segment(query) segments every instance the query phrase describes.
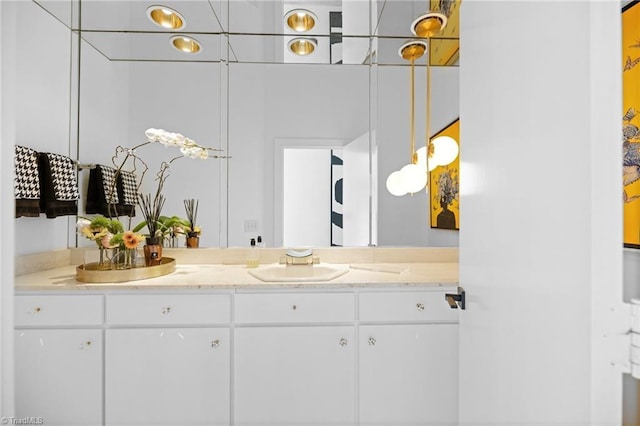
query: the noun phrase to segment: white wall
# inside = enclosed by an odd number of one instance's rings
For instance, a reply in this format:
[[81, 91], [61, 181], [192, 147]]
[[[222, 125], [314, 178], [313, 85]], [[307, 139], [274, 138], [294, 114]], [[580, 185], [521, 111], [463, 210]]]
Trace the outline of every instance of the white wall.
[[2, 236], [0, 243], [0, 417], [14, 416], [14, 385], [13, 322], [14, 268], [14, 215], [9, 213], [14, 208], [13, 175], [14, 144], [16, 139], [15, 112], [16, 92], [15, 81], [17, 69], [16, 64], [17, 29], [16, 2], [0, 2], [0, 9], [0, 71], [0, 198], [4, 206], [4, 212], [0, 217]]
[[[378, 246], [458, 246], [458, 231], [431, 229], [429, 218], [429, 200], [425, 192], [399, 197], [391, 195], [386, 189], [386, 180], [390, 173], [410, 162], [410, 67], [379, 67], [377, 87], [378, 93], [377, 141], [378, 151]], [[459, 117], [459, 103], [458, 68], [441, 68], [433, 67], [431, 80], [432, 84], [431, 97], [431, 134], [434, 134]], [[426, 74], [425, 67], [416, 67], [416, 110], [416, 147], [424, 146], [426, 127]], [[461, 158], [464, 158], [465, 140], [460, 141]]]
[[[41, 152], [50, 152], [65, 155], [71, 155], [70, 126], [70, 109], [71, 35], [68, 29], [33, 2], [16, 1], [17, 13], [16, 35], [20, 48], [16, 49], [15, 98], [15, 139], [12, 143], [29, 147]], [[16, 241], [16, 254], [25, 254], [65, 248], [68, 246], [68, 216], [47, 220], [43, 214], [38, 218], [23, 218], [15, 219], [15, 233], [21, 237]]]
[[620, 12], [619, 2], [585, 1], [549, 2], [521, 1], [473, 1], [461, 3], [460, 103], [462, 155], [460, 255], [460, 282], [467, 292], [468, 307], [460, 316], [460, 422], [479, 424], [620, 424], [622, 408], [621, 362], [629, 353], [612, 351], [617, 341], [624, 338], [629, 323], [622, 307], [622, 220], [620, 194], [621, 127]]

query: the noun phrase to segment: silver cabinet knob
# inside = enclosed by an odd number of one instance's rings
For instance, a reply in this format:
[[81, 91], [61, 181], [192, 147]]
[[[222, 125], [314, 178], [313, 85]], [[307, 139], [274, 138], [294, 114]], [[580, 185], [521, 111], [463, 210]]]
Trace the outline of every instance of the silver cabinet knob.
[[416, 309], [419, 311], [424, 311], [425, 307], [423, 303], [417, 303], [416, 305]]
[[376, 339], [372, 337], [371, 336], [368, 340], [369, 347], [370, 346], [375, 346], [376, 344]]
[[167, 307], [162, 308], [162, 313], [163, 315], [167, 315], [171, 313], [172, 308], [169, 306], [165, 306]]
[[37, 306], [33, 308], [32, 312], [34, 313], [38, 313], [42, 311], [42, 308], [38, 306]]
[[292, 310], [297, 310], [297, 305], [292, 305]]
[[216, 339], [211, 341], [211, 347], [214, 348], [214, 349], [219, 347], [220, 345], [220, 340], [218, 339]]
[[343, 338], [341, 338], [339, 342], [339, 345], [343, 347], [347, 346], [348, 342], [347, 339]]
[[89, 350], [92, 345], [93, 344], [91, 340], [87, 340], [87, 341], [81, 343], [80, 348], [82, 350]]

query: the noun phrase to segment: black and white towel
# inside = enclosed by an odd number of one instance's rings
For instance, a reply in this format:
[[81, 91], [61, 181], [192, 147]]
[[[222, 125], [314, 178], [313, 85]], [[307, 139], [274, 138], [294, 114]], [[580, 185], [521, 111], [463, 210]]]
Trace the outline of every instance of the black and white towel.
[[39, 153], [39, 170], [41, 194], [40, 201], [40, 211], [45, 213], [48, 218], [54, 218], [59, 216], [72, 215], [77, 215], [77, 202], [79, 194], [76, 163], [69, 157], [57, 154], [49, 153]]
[[134, 173], [127, 171], [119, 171], [112, 167], [102, 165], [98, 165], [90, 172], [85, 210], [87, 214], [100, 214], [107, 217], [126, 216], [135, 216], [135, 206], [137, 202], [137, 189], [136, 177]]
[[138, 187], [135, 174], [129, 171], [120, 171], [117, 182], [119, 202], [117, 206], [117, 211], [120, 216], [135, 216], [135, 206], [137, 202], [137, 193]]
[[38, 167], [38, 152], [30, 148], [22, 146], [15, 146], [14, 168], [14, 172], [15, 179], [14, 183], [15, 201], [15, 217], [39, 217], [40, 213], [40, 183]]
[[119, 201], [116, 179], [116, 169], [106, 166], [98, 165], [90, 171], [85, 210], [86, 214], [99, 214], [109, 217], [114, 217], [118, 216], [117, 205]]

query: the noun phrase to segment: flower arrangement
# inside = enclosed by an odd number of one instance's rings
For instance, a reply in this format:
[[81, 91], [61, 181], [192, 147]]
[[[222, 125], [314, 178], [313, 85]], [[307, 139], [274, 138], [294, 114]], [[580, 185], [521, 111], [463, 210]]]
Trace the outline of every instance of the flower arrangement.
[[[161, 215], [166, 200], [162, 193], [165, 180], [170, 174], [171, 163], [180, 158], [204, 159], [213, 158], [228, 158], [230, 157], [210, 153], [222, 150], [205, 147], [178, 133], [174, 133], [161, 129], [150, 128], [145, 131], [146, 141], [130, 148], [117, 145], [111, 161], [116, 169], [111, 193], [115, 193], [119, 176], [125, 169], [138, 176], [136, 186], [137, 201], [144, 220], [132, 229], [131, 224], [133, 214], [129, 215], [126, 228], [116, 217], [118, 212], [109, 211], [109, 218], [100, 216], [90, 220], [82, 217], [78, 222], [78, 230], [84, 236], [96, 242], [101, 251], [101, 264], [104, 248], [119, 250], [126, 255], [130, 255], [129, 251], [136, 249], [146, 236], [147, 241], [145, 248], [145, 265], [150, 266], [160, 264], [162, 249], [146, 247], [150, 245], [156, 246], [169, 235], [173, 237], [187, 229], [191, 231], [195, 231], [195, 216], [197, 212], [197, 203], [193, 212], [193, 221], [181, 219], [175, 216], [169, 217]], [[178, 147], [181, 154], [161, 163], [155, 178], [157, 185], [155, 193], [140, 194], [140, 187], [149, 168], [147, 164], [138, 154], [139, 148], [158, 142], [166, 147]], [[151, 261], [147, 258], [149, 250], [153, 258]], [[147, 231], [146, 235], [140, 233], [145, 227]]]
[[[131, 253], [127, 250], [135, 250], [144, 237], [132, 231], [125, 231], [121, 222], [117, 219], [112, 219], [101, 216], [91, 219], [80, 218], [77, 223], [78, 232], [90, 240], [95, 241], [100, 251], [98, 266], [105, 267], [108, 263], [121, 264], [123, 268], [130, 267], [132, 259]], [[105, 249], [113, 249], [114, 251], [110, 259], [105, 259]]]
[[[161, 215], [165, 199], [162, 192], [165, 181], [170, 174], [171, 164], [176, 160], [182, 158], [202, 159], [215, 158], [228, 158], [227, 156], [211, 155], [210, 152], [218, 152], [222, 150], [210, 148], [200, 145], [179, 133], [174, 133], [161, 129], [150, 128], [145, 131], [146, 141], [132, 148], [116, 147], [116, 153], [112, 159], [113, 164], [117, 167], [116, 175], [120, 172], [128, 161], [132, 160], [132, 171], [142, 170], [140, 181], [138, 185], [138, 203], [142, 210], [143, 222], [134, 228], [134, 232], [139, 231], [146, 226], [149, 238], [160, 238], [169, 234], [169, 229], [175, 226], [185, 225], [184, 220], [175, 217], [169, 218], [178, 220], [167, 220], [166, 216]], [[139, 188], [148, 169], [147, 165], [136, 152], [139, 148], [153, 143], [160, 143], [166, 147], [179, 147], [181, 154], [161, 163], [159, 171], [156, 175], [157, 187], [154, 195], [139, 193]], [[118, 166], [117, 160], [121, 153], [125, 153], [125, 157]]]
[[96, 242], [98, 248], [114, 248], [118, 246], [117, 241], [113, 241], [115, 236], [123, 233], [124, 229], [122, 223], [118, 220], [100, 216], [91, 220], [84, 218], [79, 218], [76, 225], [79, 233], [88, 239]]

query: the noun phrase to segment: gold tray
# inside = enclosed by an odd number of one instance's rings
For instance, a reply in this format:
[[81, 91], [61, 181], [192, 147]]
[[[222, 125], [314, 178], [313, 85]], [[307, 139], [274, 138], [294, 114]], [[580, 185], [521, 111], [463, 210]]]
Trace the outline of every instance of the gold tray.
[[76, 267], [76, 280], [89, 283], [112, 283], [132, 281], [153, 278], [169, 274], [175, 271], [176, 267], [175, 258], [163, 257], [160, 265], [119, 270], [101, 270], [97, 268], [97, 263], [92, 263], [80, 265]]

